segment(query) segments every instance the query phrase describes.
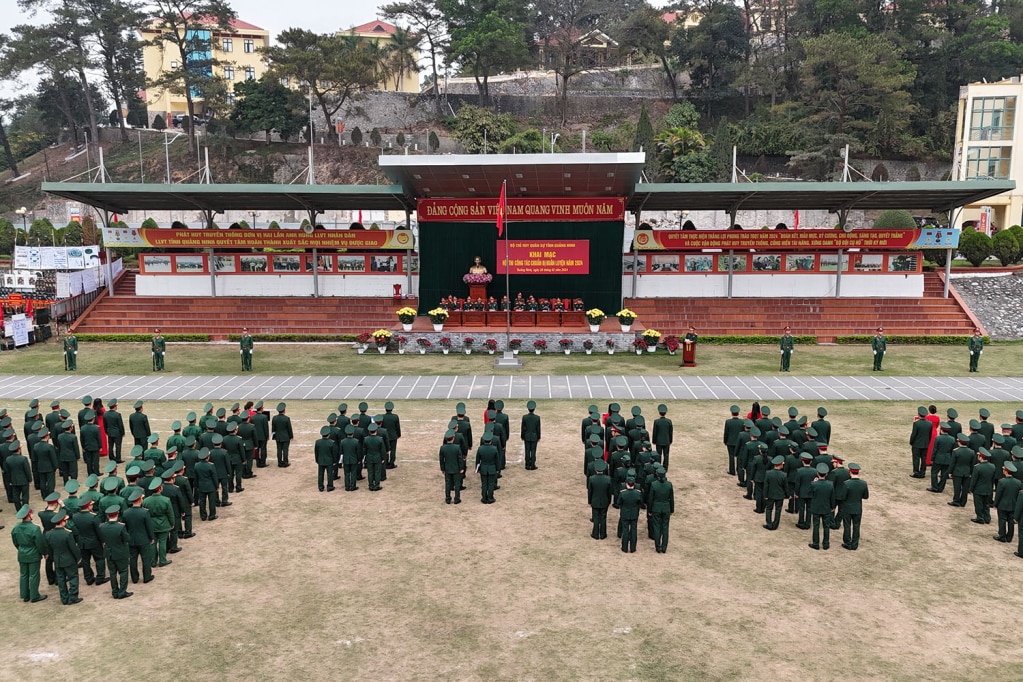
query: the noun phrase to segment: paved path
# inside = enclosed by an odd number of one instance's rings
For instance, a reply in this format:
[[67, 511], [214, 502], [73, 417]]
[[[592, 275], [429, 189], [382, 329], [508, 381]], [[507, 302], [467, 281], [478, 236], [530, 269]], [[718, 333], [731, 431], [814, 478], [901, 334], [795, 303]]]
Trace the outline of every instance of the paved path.
[[443, 400], [531, 398], [755, 401], [759, 400], [874, 400], [1023, 402], [1023, 378], [959, 377], [899, 377], [879, 375], [850, 377], [772, 376], [752, 377], [730, 376], [527, 376], [280, 376], [258, 375], [230, 376], [179, 376], [175, 375], [99, 376], [64, 374], [44, 376], [0, 375], [0, 398], [28, 400], [34, 398], [76, 400], [87, 394], [126, 401], [139, 399], [196, 400], [285, 400], [438, 399]]

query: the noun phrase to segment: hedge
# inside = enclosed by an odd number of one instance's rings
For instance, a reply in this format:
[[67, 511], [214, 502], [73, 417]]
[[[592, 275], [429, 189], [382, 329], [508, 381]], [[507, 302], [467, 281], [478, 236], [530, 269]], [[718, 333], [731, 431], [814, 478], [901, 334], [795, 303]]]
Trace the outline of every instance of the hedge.
[[[965, 345], [970, 335], [941, 335], [927, 336], [905, 335], [886, 336], [886, 341], [891, 344], [924, 345]], [[853, 335], [851, 336], [836, 336], [835, 344], [870, 344], [874, 336], [869, 335]], [[985, 343], [991, 342], [989, 336], [983, 336]]]
[[[148, 342], [152, 340], [153, 334], [94, 334], [86, 333], [75, 335], [78, 340], [84, 342]], [[167, 334], [163, 337], [169, 342], [210, 342], [210, 334]]]
[[[704, 336], [699, 336], [699, 342], [711, 345], [776, 345], [780, 344], [780, 336], [760, 335], [731, 335], [715, 336], [708, 335]], [[793, 335], [794, 343], [802, 345], [816, 345], [818, 342], [817, 337], [812, 335]]]

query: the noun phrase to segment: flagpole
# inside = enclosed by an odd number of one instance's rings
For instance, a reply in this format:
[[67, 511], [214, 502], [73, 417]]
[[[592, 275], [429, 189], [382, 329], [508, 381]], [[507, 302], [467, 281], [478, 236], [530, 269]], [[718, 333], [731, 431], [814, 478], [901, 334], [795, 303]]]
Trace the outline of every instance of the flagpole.
[[[506, 314], [506, 348], [510, 348], [510, 318], [511, 310], [510, 287], [510, 277], [509, 248], [508, 244], [509, 238], [507, 234], [504, 235], [505, 249], [506, 296], [508, 303]], [[507, 181], [504, 179], [502, 187], [502, 196], [505, 205], [498, 206], [502, 214], [500, 218], [503, 230], [509, 229], [505, 218], [507, 197], [506, 188]]]

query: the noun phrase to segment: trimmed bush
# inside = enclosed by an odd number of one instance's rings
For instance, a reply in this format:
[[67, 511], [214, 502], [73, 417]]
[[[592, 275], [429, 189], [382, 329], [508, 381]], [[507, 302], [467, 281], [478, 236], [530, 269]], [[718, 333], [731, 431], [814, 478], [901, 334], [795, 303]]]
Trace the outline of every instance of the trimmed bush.
[[1004, 268], [1016, 262], [1019, 252], [1019, 243], [1009, 228], [995, 233], [992, 239], [992, 253], [999, 261]]
[[[132, 343], [149, 342], [153, 339], [153, 334], [92, 334], [86, 333], [77, 335], [78, 340], [84, 342], [128, 342]], [[163, 337], [169, 342], [210, 342], [210, 334], [164, 334]]]
[[974, 228], [968, 227], [963, 230], [960, 238], [958, 250], [959, 255], [970, 263], [975, 267], [980, 267], [987, 258], [992, 255], [993, 248], [992, 239], [982, 232], [977, 232]]
[[915, 229], [917, 226], [911, 214], [905, 210], [900, 209], [898, 210], [886, 210], [882, 212], [873, 224], [873, 229]]
[[[895, 345], [965, 345], [970, 336], [946, 335], [925, 336], [909, 335], [891, 335], [886, 337], [887, 343]], [[834, 343], [846, 345], [870, 344], [874, 336], [868, 335], [837, 336]], [[985, 343], [989, 342], [989, 336], [984, 336]]]
[[[740, 345], [744, 344], [753, 345], [778, 345], [780, 342], [780, 336], [765, 335], [751, 335], [747, 336], [735, 335], [712, 336], [708, 335], [700, 335], [699, 342], [703, 344], [718, 345]], [[798, 336], [794, 336], [794, 343], [804, 345], [816, 345], [818, 342], [817, 337], [813, 335], [802, 335]]]

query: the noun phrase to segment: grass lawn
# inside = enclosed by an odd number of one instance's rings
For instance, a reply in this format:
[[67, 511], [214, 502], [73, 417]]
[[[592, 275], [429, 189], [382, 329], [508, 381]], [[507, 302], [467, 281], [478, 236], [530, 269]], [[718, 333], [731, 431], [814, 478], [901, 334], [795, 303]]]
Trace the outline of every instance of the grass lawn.
[[[587, 357], [580, 349], [567, 356], [555, 349], [538, 356], [531, 349], [520, 352], [524, 370], [493, 370], [494, 357], [476, 349], [470, 356], [453, 349], [447, 357], [439, 353], [419, 354], [413, 346], [402, 356], [392, 350], [382, 356], [372, 347], [360, 356], [351, 344], [257, 343], [252, 366], [257, 374], [294, 375], [462, 375], [505, 374], [560, 375], [601, 374], [658, 375], [677, 373], [708, 375], [761, 375], [778, 373], [779, 355], [777, 347], [765, 345], [703, 345], [698, 349], [696, 368], [680, 369], [681, 353], [671, 357], [665, 350], [639, 355], [618, 349], [613, 356], [597, 351]], [[955, 376], [968, 374], [969, 356], [965, 346], [891, 346], [883, 363], [887, 376]], [[872, 356], [869, 346], [815, 345], [797, 346], [791, 362], [792, 375], [839, 376], [871, 374]], [[79, 350], [78, 373], [101, 375], [134, 375], [152, 372], [150, 346], [146, 343], [82, 343]], [[169, 344], [166, 359], [166, 371], [173, 374], [216, 375], [240, 373], [240, 361], [236, 344]], [[63, 353], [56, 341], [0, 354], [0, 374], [55, 374], [63, 372]], [[980, 362], [980, 375], [1017, 377], [1023, 365], [1023, 344], [1013, 343], [989, 343]]]
[[[794, 528], [794, 516], [783, 513], [781, 529], [769, 533], [728, 475], [721, 433], [727, 402], [669, 402], [676, 433], [669, 474], [677, 495], [668, 554], [656, 554], [641, 520], [638, 553], [623, 554], [613, 536], [619, 513], [609, 512], [610, 539], [591, 540], [578, 432], [586, 401], [539, 401], [543, 432], [536, 472], [523, 470], [521, 442], [512, 438], [496, 505], [480, 505], [478, 477], [469, 475], [462, 505], [445, 505], [436, 452], [454, 402], [398, 402], [403, 430], [397, 460], [381, 492], [316, 492], [311, 444], [333, 403], [288, 402], [296, 433], [290, 469], [262, 468], [215, 523], [196, 523], [198, 537], [180, 542], [185, 549], [129, 600], [112, 600], [108, 587], [82, 586], [83, 604], [61, 607], [55, 587], [41, 587], [51, 598], [36, 605], [17, 600], [17, 566], [11, 542], [0, 543], [0, 648], [5, 680], [101, 679], [281, 680], [629, 680], [1021, 679], [1023, 666], [1001, 624], [1021, 606], [1015, 590], [998, 587], [1023, 567], [1010, 546], [992, 541], [995, 528], [971, 523], [972, 510], [945, 506], [951, 495], [925, 493], [926, 482], [909, 478], [910, 456], [907, 441], [916, 404], [847, 402], [831, 406], [832, 449], [861, 464], [870, 487], [859, 552], [845, 551], [834, 534], [829, 552], [809, 550], [809, 532]], [[154, 430], [167, 436], [170, 423], [201, 404], [146, 402]], [[377, 371], [402, 363], [402, 371], [423, 371], [420, 358], [390, 358]], [[1010, 420], [1017, 405], [990, 404], [994, 423]], [[23, 404], [0, 399], [20, 427]], [[977, 404], [939, 405], [957, 408], [964, 419], [977, 414]], [[471, 402], [468, 411], [478, 430], [483, 403]], [[514, 432], [524, 405], [507, 404]], [[369, 362], [346, 350], [332, 352], [350, 362]], [[5, 503], [0, 521], [10, 528], [15, 518]], [[429, 363], [454, 368], [455, 360], [430, 356]], [[800, 413], [813, 414], [816, 403], [798, 402]], [[740, 364], [747, 349], [727, 349]], [[268, 347], [256, 360], [270, 366]], [[643, 403], [643, 413], [652, 417], [656, 405]], [[780, 415], [789, 405], [771, 404]]]

